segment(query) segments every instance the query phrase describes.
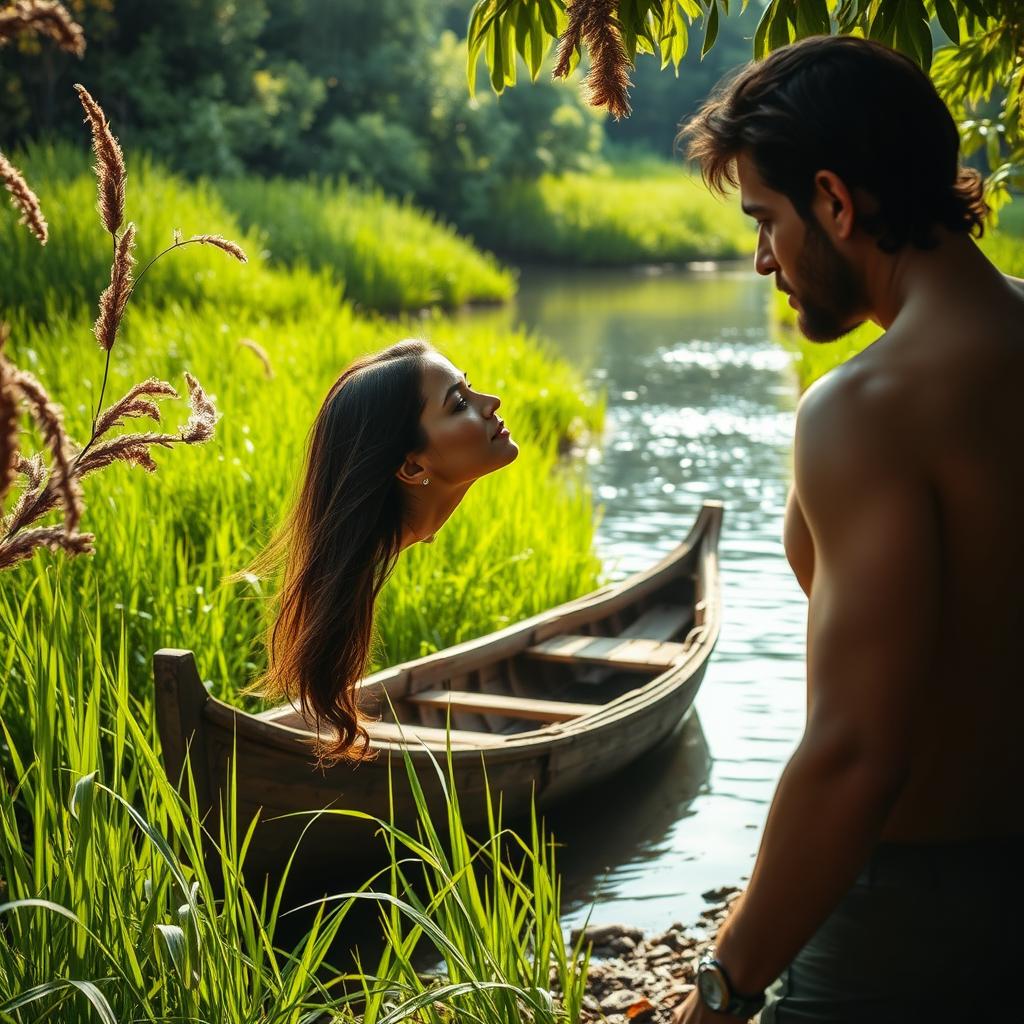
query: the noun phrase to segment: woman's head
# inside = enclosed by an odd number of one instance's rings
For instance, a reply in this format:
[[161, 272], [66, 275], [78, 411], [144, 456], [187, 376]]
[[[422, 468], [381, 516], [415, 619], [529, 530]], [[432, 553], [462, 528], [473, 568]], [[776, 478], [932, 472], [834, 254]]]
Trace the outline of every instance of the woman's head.
[[374, 604], [404, 545], [433, 533], [431, 524], [444, 520], [473, 481], [511, 462], [519, 452], [497, 415], [499, 398], [472, 390], [464, 374], [426, 342], [408, 339], [351, 364], [332, 385], [313, 423], [300, 494], [285, 526], [256, 564], [263, 572], [285, 562], [276, 618], [267, 637], [269, 668], [254, 686], [268, 696], [297, 697], [302, 711], [329, 730], [321, 739], [321, 754], [327, 761], [364, 754], [368, 738], [358, 720], [354, 688], [366, 666], [372, 641]]

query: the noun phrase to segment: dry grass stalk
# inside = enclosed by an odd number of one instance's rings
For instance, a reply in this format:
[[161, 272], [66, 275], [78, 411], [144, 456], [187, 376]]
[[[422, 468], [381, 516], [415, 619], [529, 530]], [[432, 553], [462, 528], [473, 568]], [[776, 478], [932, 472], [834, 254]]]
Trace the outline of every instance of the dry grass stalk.
[[8, 568], [30, 557], [39, 547], [47, 547], [53, 550], [62, 549], [72, 555], [93, 553], [94, 534], [68, 534], [58, 527], [41, 527], [24, 531], [9, 540], [0, 543], [0, 569]]
[[80, 57], [84, 55], [85, 39], [83, 30], [63, 5], [53, 0], [16, 0], [13, 4], [0, 10], [0, 47], [22, 33], [30, 32], [49, 37], [61, 49]]
[[147, 380], [133, 386], [124, 396], [101, 413], [97, 418], [94, 430], [94, 437], [98, 438], [112, 427], [122, 425], [122, 417], [147, 416], [159, 422], [161, 418], [158, 406], [145, 396], [178, 398], [178, 392], [168, 383], [151, 377]]
[[0, 152], [0, 179], [11, 195], [13, 204], [22, 213], [19, 222], [25, 224], [41, 244], [45, 245], [48, 239], [48, 227], [37, 197], [28, 185], [21, 173]]
[[587, 92], [589, 103], [594, 106], [605, 106], [617, 120], [630, 114], [628, 91], [632, 84], [629, 77], [631, 64], [624, 47], [617, 18], [618, 0], [573, 0], [568, 9], [569, 21], [559, 46], [558, 59], [553, 75], [564, 78], [568, 75], [573, 53], [585, 43], [591, 57], [591, 68], [583, 84]]
[[261, 362], [264, 368], [265, 374], [268, 379], [273, 379], [274, 375], [272, 365], [268, 354], [264, 348], [251, 338], [243, 338], [238, 341], [238, 345], [253, 352]]
[[84, 506], [81, 486], [72, 469], [71, 461], [74, 455], [71, 443], [66, 433], [60, 408], [51, 402], [45, 390], [36, 378], [27, 371], [20, 370], [15, 373], [13, 383], [23, 396], [51, 454], [54, 468], [50, 478], [64, 510], [65, 522], [65, 532], [70, 535], [79, 524]]
[[27, 477], [25, 487], [10, 514], [0, 518], [0, 525], [4, 538], [8, 538], [27, 523], [29, 510], [39, 498], [45, 480], [46, 472], [41, 453], [37, 453], [29, 460], [20, 455], [16, 469]]
[[204, 234], [202, 235], [195, 235], [188, 239], [187, 242], [195, 242], [214, 246], [228, 253], [242, 263], [247, 263], [248, 259], [243, 249], [236, 243], [219, 235]]
[[114, 257], [112, 262], [110, 283], [101, 296], [99, 302], [99, 315], [94, 326], [94, 333], [100, 345], [104, 350], [109, 351], [115, 343], [118, 329], [132, 288], [134, 260], [133, 254], [136, 230], [134, 223], [130, 222], [116, 244]]
[[[156, 445], [169, 448], [176, 444], [198, 444], [210, 439], [219, 416], [214, 406], [194, 377], [186, 373], [186, 380], [189, 388], [191, 413], [189, 420], [177, 433], [137, 432], [118, 436], [92, 446], [77, 459], [71, 470], [75, 485], [79, 486], [82, 477], [119, 461], [137, 465], [153, 473], [157, 467], [149, 449]], [[54, 472], [43, 483], [44, 471], [41, 455], [37, 455], [31, 460], [21, 458], [18, 467], [29, 479], [21, 498], [4, 524], [6, 542], [23, 529], [64, 504], [66, 498], [59, 485], [58, 475]], [[155, 384], [172, 391], [170, 385], [157, 381], [149, 381], [135, 387], [151, 387]]]
[[19, 408], [18, 395], [13, 383], [14, 369], [3, 355], [3, 348], [9, 335], [9, 327], [5, 324], [0, 324], [0, 502], [7, 493], [16, 475], [20, 456], [18, 443], [19, 427]]
[[99, 210], [105, 227], [114, 236], [124, 220], [126, 169], [122, 150], [111, 130], [101, 107], [80, 83], [73, 86], [78, 94], [92, 132], [94, 150], [97, 161], [95, 168], [98, 180]]
[[[170, 447], [176, 444], [200, 444], [212, 438], [219, 415], [213, 403], [193, 376], [186, 372], [191, 414], [186, 424], [175, 434], [151, 432], [138, 432], [121, 435], [95, 445], [78, 462], [78, 475], [87, 474], [119, 460], [135, 463], [149, 469], [155, 469], [155, 464], [149, 456], [148, 448], [155, 445]], [[145, 453], [146, 459], [141, 458], [138, 448]]]

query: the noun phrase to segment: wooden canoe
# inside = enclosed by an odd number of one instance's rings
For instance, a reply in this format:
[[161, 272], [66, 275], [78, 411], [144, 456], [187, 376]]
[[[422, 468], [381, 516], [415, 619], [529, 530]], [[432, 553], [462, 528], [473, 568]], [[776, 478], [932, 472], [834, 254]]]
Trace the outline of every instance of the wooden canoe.
[[[444, 765], [449, 715], [452, 762], [463, 815], [470, 829], [484, 819], [484, 770], [492, 795], [501, 794], [505, 821], [527, 810], [533, 795], [542, 808], [563, 800], [615, 773], [673, 733], [689, 713], [720, 630], [721, 607], [717, 552], [722, 516], [721, 503], [707, 502], [685, 540], [653, 568], [488, 635], [373, 674], [360, 682], [361, 704], [376, 719], [367, 726], [378, 758], [355, 767], [344, 763], [322, 771], [313, 766], [314, 732], [290, 703], [253, 715], [214, 698], [203, 686], [191, 651], [162, 648], [154, 657], [157, 720], [166, 772], [176, 785], [181, 778], [187, 747], [201, 808], [215, 809], [235, 758], [237, 825], [241, 835], [258, 810], [260, 814], [245, 871], [274, 873], [286, 861], [310, 816], [278, 817], [328, 807], [355, 809], [386, 819], [389, 813], [389, 760], [395, 820], [407, 826], [415, 819], [400, 752], [407, 749], [431, 802], [441, 797], [428, 751]], [[308, 870], [338, 871], [346, 862], [369, 859], [368, 844], [380, 849], [367, 824], [336, 815], [321, 815], [303, 839], [299, 861]]]

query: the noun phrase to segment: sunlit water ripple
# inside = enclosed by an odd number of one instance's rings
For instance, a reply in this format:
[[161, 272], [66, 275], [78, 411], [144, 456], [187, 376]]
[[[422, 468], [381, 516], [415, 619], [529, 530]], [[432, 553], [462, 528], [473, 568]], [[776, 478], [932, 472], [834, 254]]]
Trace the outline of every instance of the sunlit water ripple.
[[654, 930], [676, 921], [694, 922], [705, 903], [700, 893], [722, 885], [740, 885], [749, 876], [772, 793], [803, 728], [805, 601], [785, 561], [781, 540], [797, 392], [788, 357], [767, 336], [768, 283], [746, 270], [724, 269], [712, 272], [524, 272], [514, 316], [588, 371], [592, 383], [607, 390], [606, 436], [587, 458], [595, 500], [603, 509], [596, 542], [612, 579], [646, 568], [679, 542], [707, 497], [726, 504], [721, 556], [724, 609], [723, 630], [696, 703], [697, 715], [670, 746], [644, 758], [592, 798], [561, 814], [554, 824], [561, 842], [568, 924], [578, 922], [593, 906], [592, 921], [624, 920]]

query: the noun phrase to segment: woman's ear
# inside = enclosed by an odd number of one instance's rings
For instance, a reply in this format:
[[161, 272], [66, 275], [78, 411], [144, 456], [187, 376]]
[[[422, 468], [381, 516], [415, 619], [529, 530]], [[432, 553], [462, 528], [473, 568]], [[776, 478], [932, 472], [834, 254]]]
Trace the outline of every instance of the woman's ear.
[[414, 485], [420, 485], [426, 477], [426, 472], [425, 467], [411, 456], [408, 456], [396, 472], [396, 477], [403, 483]]

